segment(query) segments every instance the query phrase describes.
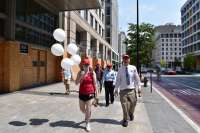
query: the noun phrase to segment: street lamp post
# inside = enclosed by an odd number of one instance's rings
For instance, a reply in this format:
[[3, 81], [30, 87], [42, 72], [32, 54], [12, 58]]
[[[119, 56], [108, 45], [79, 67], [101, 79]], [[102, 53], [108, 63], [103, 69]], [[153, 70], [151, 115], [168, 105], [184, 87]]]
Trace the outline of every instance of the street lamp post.
[[140, 74], [140, 78], [141, 78], [140, 65], [139, 59], [140, 61], [139, 52], [139, 0], [137, 0], [137, 31], [136, 44], [137, 58], [137, 69]]

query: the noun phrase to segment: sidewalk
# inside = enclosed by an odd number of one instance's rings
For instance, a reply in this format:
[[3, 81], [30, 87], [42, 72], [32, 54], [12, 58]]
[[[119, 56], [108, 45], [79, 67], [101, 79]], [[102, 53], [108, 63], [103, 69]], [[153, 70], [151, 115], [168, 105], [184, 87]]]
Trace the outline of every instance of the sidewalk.
[[[78, 103], [78, 92], [77, 94], [78, 87], [74, 85], [71, 87], [73, 91], [69, 96], [64, 95], [64, 87], [62, 83], [58, 83], [56, 84], [50, 85], [17, 92], [5, 95], [0, 95], [0, 132], [3, 133], [14, 133], [12, 132], [21, 133], [80, 133], [85, 132], [83, 120], [84, 118], [83, 114], [80, 113]], [[190, 127], [178, 113], [169, 106], [169, 104], [156, 93], [151, 94], [148, 88], [144, 88], [143, 98], [139, 98], [135, 113], [135, 120], [129, 123], [129, 127], [125, 128], [121, 126], [122, 112], [121, 106], [119, 101], [117, 98], [114, 104], [109, 106], [110, 107], [105, 107], [104, 94], [101, 94], [100, 99], [101, 106], [93, 109], [91, 124], [92, 130], [91, 132], [98, 133], [166, 133], [195, 133], [192, 127]]]

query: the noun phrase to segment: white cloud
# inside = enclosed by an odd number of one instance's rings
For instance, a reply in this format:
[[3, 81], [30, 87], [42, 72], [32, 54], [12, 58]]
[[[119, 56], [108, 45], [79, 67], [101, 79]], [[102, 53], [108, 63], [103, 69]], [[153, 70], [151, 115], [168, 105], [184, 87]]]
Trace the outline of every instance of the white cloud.
[[143, 4], [144, 5], [141, 5], [140, 9], [141, 7], [140, 11], [141, 10], [144, 12], [151, 12], [156, 11], [156, 6], [152, 5], [147, 5]]

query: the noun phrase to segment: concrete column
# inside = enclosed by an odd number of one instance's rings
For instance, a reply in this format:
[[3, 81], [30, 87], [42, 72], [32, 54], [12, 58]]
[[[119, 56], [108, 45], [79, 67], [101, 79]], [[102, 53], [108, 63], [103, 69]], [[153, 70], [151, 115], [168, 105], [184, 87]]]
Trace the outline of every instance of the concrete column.
[[64, 24], [63, 28], [66, 33], [66, 39], [64, 43], [64, 47], [66, 51], [66, 49], [69, 41], [68, 40], [68, 16], [67, 18], [68, 12], [65, 12], [64, 15]]
[[108, 48], [106, 46], [106, 55], [105, 53], [106, 57], [107, 58], [105, 58], [107, 62], [108, 58]]
[[107, 59], [107, 52], [106, 48], [107, 50], [106, 46], [103, 46], [103, 58], [105, 62]]
[[86, 56], [90, 56], [89, 50], [90, 52], [91, 48], [91, 35], [87, 32], [82, 32], [81, 34], [81, 38], [80, 41], [81, 39], [80, 44], [80, 50], [82, 54], [82, 55]]
[[100, 50], [100, 44], [98, 40], [96, 42], [96, 57], [99, 58]]
[[5, 35], [7, 39], [11, 40], [15, 40], [15, 29], [16, 25], [15, 27], [16, 15], [16, 0], [7, 0], [6, 6], [6, 10], [8, 17], [7, 21], [6, 22], [6, 30]]
[[72, 18], [71, 16], [71, 12], [68, 12], [66, 16], [67, 16], [67, 44], [71, 43], [75, 43], [76, 41], [76, 24]]

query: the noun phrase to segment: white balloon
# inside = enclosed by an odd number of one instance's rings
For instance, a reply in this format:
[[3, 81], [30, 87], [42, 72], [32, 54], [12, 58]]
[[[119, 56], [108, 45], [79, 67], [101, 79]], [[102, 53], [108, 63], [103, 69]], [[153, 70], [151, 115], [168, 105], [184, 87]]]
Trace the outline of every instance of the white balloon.
[[60, 42], [63, 42], [66, 38], [66, 34], [64, 30], [59, 28], [55, 30], [54, 29], [53, 35], [55, 39], [56, 40]]
[[56, 56], [62, 56], [64, 53], [64, 49], [62, 45], [57, 43], [55, 44], [53, 44], [51, 48], [51, 52]]
[[73, 59], [74, 63], [74, 64], [79, 65], [81, 61], [81, 57], [78, 55], [73, 55], [71, 58], [72, 61]]
[[68, 54], [69, 52], [71, 55], [75, 55], [77, 53], [78, 49], [77, 45], [73, 43], [70, 43], [67, 47]]
[[74, 65], [74, 63], [71, 59], [67, 58], [64, 58], [61, 62], [61, 67], [66, 70], [70, 68]]

